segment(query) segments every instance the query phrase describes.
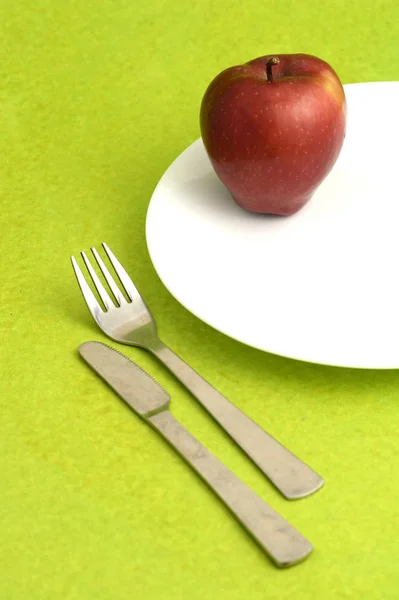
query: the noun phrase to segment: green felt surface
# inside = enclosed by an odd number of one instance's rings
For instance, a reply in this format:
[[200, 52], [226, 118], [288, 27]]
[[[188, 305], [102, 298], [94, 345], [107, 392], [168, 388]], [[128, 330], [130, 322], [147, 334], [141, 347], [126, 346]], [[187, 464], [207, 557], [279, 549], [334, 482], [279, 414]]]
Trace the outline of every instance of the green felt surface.
[[[344, 83], [399, 79], [399, 5], [396, 0], [361, 0], [318, 3], [307, 0], [281, 0], [273, 2], [226, 0], [151, 0], [142, 4], [130, 0], [0, 1], [0, 192], [1, 196], [0, 381], [1, 394], [0, 477], [0, 600], [94, 599], [98, 600], [153, 599], [234, 600], [340, 598], [397, 599], [399, 586], [398, 493], [399, 373], [344, 370], [294, 362], [250, 349], [212, 330], [181, 307], [162, 286], [150, 262], [144, 232], [146, 210], [153, 188], [170, 162], [199, 135], [198, 116], [200, 100], [209, 81], [224, 67], [272, 52], [311, 52], [334, 65]], [[68, 257], [106, 240], [137, 283], [157, 319], [162, 338], [222, 392], [324, 476], [327, 485], [312, 498], [287, 503], [166, 371], [140, 349], [119, 347], [153, 375], [172, 393], [172, 411], [197, 437], [312, 541], [316, 550], [306, 562], [287, 571], [277, 570], [200, 480], [158, 436], [128, 410], [77, 357], [77, 346], [88, 339], [107, 341], [92, 321], [78, 291]]]

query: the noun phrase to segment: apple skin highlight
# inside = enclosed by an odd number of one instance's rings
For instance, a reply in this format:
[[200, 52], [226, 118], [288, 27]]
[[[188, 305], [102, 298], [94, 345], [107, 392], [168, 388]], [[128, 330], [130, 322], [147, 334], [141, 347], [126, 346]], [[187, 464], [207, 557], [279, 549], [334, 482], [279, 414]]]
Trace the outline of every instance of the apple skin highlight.
[[344, 141], [346, 128], [346, 101], [343, 87], [337, 75], [330, 65], [321, 59], [307, 54], [277, 54], [263, 56], [242, 65], [234, 66], [224, 70], [210, 83], [202, 99], [200, 114], [200, 126], [203, 143], [216, 174], [228, 189], [238, 205], [251, 212], [290, 216], [302, 208], [331, 170], [339, 155]]

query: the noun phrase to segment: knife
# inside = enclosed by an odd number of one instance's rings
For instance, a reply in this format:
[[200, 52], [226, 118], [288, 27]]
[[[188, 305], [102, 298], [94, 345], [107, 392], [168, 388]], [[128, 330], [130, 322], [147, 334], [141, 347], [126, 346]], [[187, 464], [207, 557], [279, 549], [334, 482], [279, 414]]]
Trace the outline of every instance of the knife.
[[79, 347], [79, 353], [86, 363], [143, 419], [162, 435], [179, 453], [210, 487], [263, 549], [278, 567], [288, 567], [298, 563], [308, 556], [312, 550], [312, 544], [212, 454], [181, 425], [169, 411], [170, 396], [161, 386], [136, 364], [119, 352], [100, 342], [86, 342]]

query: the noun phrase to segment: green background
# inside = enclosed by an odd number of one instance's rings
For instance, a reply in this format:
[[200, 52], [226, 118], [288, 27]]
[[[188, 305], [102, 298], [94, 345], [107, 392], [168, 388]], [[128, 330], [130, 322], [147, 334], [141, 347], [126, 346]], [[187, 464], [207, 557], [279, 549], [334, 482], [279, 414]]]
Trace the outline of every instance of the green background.
[[[1, 395], [0, 598], [6, 600], [89, 599], [103, 600], [148, 599], [298, 599], [328, 598], [397, 599], [399, 586], [399, 481], [397, 475], [399, 443], [399, 373], [345, 370], [295, 362], [250, 349], [211, 329], [180, 306], [162, 286], [149, 260], [144, 233], [146, 211], [154, 186], [172, 160], [199, 135], [198, 116], [201, 97], [209, 81], [223, 68], [271, 52], [310, 52], [330, 62], [344, 82], [399, 80], [399, 3], [395, 0], [313, 2], [304, 0], [218, 0], [150, 0], [141, 4], [127, 0], [84, 1], [0, 0], [0, 186], [1, 200], [0, 377]], [[107, 341], [92, 321], [75, 283], [68, 256], [106, 241], [128, 270], [154, 312], [162, 339], [234, 402], [325, 477], [325, 488], [309, 499], [288, 503], [162, 367], [139, 348], [119, 348], [151, 373], [172, 395], [172, 412], [221, 459], [314, 543], [315, 551], [307, 561], [287, 571], [277, 570], [200, 480], [159, 437], [129, 411], [77, 357], [78, 344], [91, 339]]]

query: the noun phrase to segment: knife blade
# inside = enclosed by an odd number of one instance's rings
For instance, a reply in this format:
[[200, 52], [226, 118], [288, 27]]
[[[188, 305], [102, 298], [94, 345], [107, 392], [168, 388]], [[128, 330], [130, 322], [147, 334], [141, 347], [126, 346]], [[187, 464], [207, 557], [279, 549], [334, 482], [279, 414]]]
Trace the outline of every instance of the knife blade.
[[147, 422], [169, 442], [216, 494], [278, 567], [288, 567], [298, 563], [308, 556], [313, 548], [310, 542], [212, 454], [181, 425], [169, 411], [170, 396], [159, 384], [142, 369], [127, 357], [110, 347], [99, 342], [86, 342], [79, 347], [79, 353], [85, 362], [143, 419]]

